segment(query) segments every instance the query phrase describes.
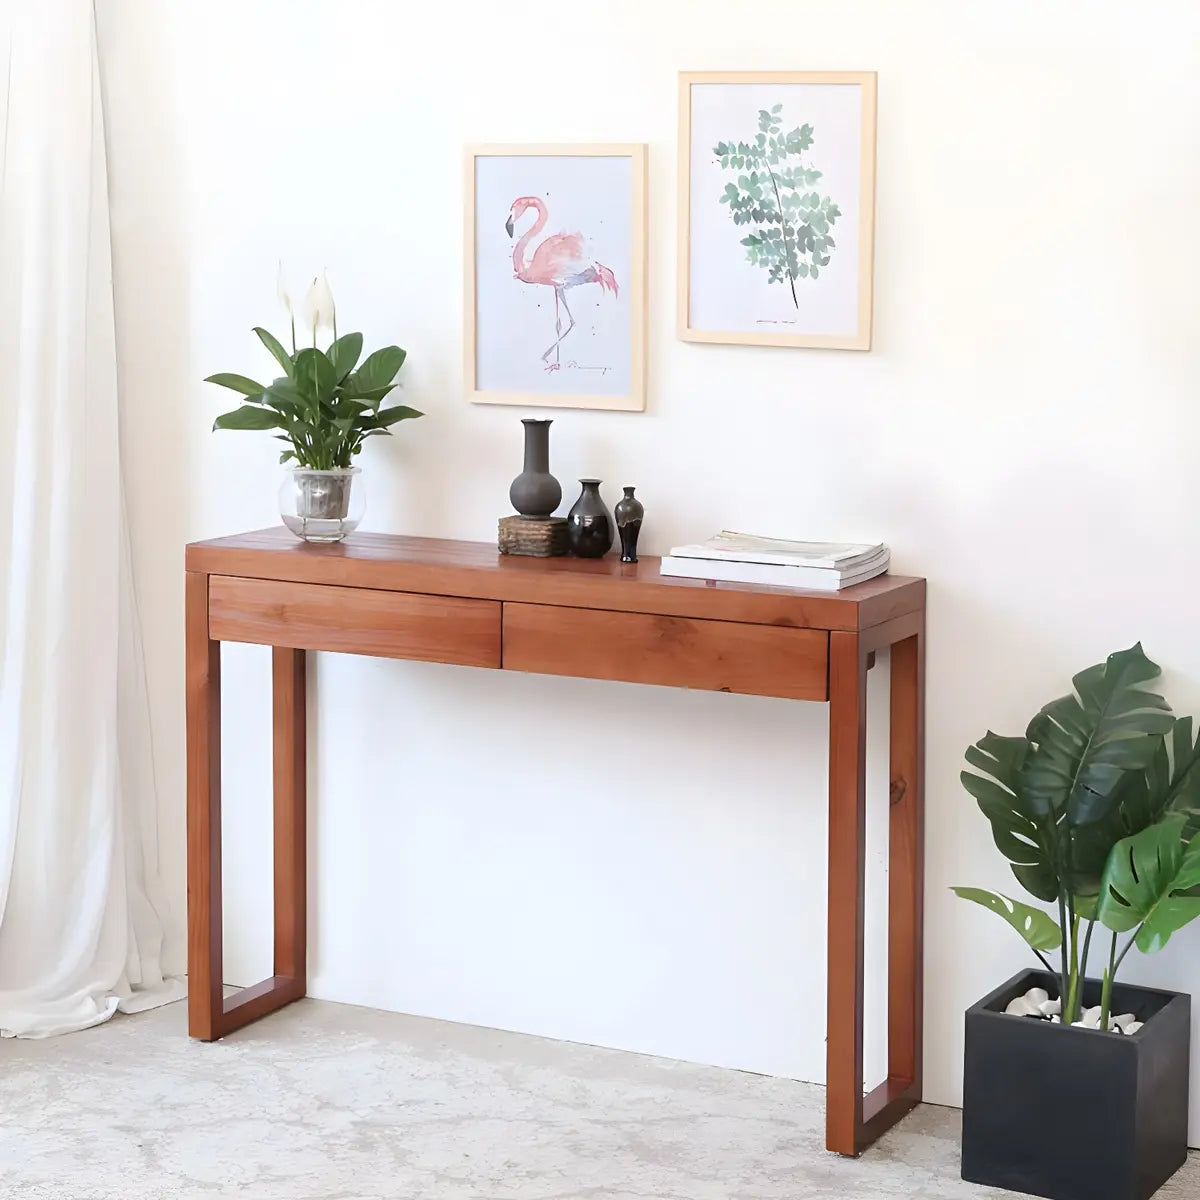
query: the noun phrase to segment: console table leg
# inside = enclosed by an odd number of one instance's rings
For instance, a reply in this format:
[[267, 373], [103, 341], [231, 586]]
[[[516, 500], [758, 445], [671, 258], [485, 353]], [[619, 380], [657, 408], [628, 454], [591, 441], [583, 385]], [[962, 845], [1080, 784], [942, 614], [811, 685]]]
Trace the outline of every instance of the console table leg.
[[924, 635], [922, 631], [891, 646], [890, 749], [889, 948], [889, 1078], [907, 1082], [915, 1100], [920, 1099], [922, 1083], [924, 840], [923, 752], [924, 685]]
[[[833, 631], [830, 636], [830, 792], [827, 1098], [827, 1149], [849, 1155], [860, 1153], [920, 1102], [922, 1089], [924, 833], [923, 758], [924, 692], [924, 615], [911, 614], [867, 631], [866, 635]], [[891, 645], [888, 972], [888, 1074], [885, 1081], [863, 1097], [863, 904], [864, 890], [866, 673], [873, 650]]]
[[221, 1036], [222, 1004], [222, 923], [220, 753], [220, 645], [208, 637], [208, 575], [188, 571], [185, 590], [186, 698], [187, 849], [189, 1033], [192, 1037], [209, 1041]]
[[827, 1001], [826, 1149], [846, 1155], [857, 1154], [863, 1118], [863, 1051], [866, 683], [867, 657], [856, 632], [835, 631], [830, 634], [829, 663], [830, 692]]
[[306, 813], [305, 652], [273, 648], [274, 739], [274, 972], [271, 977], [226, 998], [223, 985], [220, 711], [220, 643], [209, 638], [209, 577], [201, 572], [186, 573], [187, 816], [189, 1035], [204, 1041], [213, 1041], [303, 996], [306, 990]]
[[306, 908], [306, 674], [305, 651], [276, 647], [273, 653], [274, 856], [274, 976], [290, 979], [292, 988], [300, 997], [306, 992]]

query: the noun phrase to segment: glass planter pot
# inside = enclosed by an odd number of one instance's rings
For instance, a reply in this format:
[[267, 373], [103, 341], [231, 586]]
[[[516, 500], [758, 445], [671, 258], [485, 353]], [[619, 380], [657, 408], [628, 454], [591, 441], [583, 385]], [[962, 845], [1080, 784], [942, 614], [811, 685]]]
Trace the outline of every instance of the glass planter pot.
[[365, 510], [365, 494], [358, 467], [327, 470], [295, 469], [288, 472], [279, 492], [279, 503], [282, 520], [289, 530], [303, 540], [319, 543], [339, 542], [358, 526]]

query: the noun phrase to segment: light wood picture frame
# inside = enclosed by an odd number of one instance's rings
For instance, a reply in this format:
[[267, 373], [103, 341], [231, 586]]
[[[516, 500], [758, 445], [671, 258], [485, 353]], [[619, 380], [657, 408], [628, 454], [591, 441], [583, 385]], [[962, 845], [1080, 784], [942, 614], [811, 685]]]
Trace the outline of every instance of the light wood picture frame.
[[487, 145], [468, 146], [465, 157], [464, 368], [468, 399], [475, 403], [638, 411], [645, 409], [647, 248], [646, 143]]
[[877, 78], [873, 71], [700, 71], [679, 74], [679, 169], [677, 336], [686, 342], [870, 350], [872, 334]]

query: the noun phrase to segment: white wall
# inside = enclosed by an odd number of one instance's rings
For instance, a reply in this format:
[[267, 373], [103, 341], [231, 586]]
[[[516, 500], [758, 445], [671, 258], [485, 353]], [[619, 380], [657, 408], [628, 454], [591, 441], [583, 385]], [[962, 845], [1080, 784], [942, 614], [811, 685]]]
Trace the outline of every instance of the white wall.
[[[249, 327], [272, 321], [277, 258], [301, 273], [328, 267], [345, 328], [408, 347], [406, 399], [430, 414], [369, 454], [370, 529], [489, 540], [520, 459], [518, 410], [471, 408], [462, 400], [460, 146], [475, 141], [648, 140], [651, 149], [650, 406], [644, 415], [560, 413], [552, 433], [553, 468], [566, 483], [589, 472], [645, 495], [649, 553], [725, 525], [800, 535], [888, 540], [896, 570], [929, 576], [927, 1098], [959, 1100], [962, 1009], [1027, 960], [1019, 940], [990, 917], [951, 898], [949, 883], [1012, 886], [983, 820], [956, 782], [963, 748], [989, 727], [1012, 732], [1077, 669], [1138, 638], [1167, 669], [1167, 692], [1181, 710], [1200, 710], [1200, 643], [1195, 636], [1200, 234], [1200, 19], [1193, 3], [1059, 5], [685, 0], [535, 5], [102, 0], [128, 482], [154, 701], [167, 861], [183, 912], [182, 546], [186, 540], [274, 523], [275, 442], [207, 431], [223, 399], [202, 375], [264, 368]], [[817, 706], [319, 655], [313, 738], [313, 995], [819, 1080], [823, 1075], [825, 713]], [[876, 68], [880, 92], [875, 350], [868, 354], [687, 346], [673, 340], [676, 72], [683, 68]], [[227, 970], [239, 982], [268, 973], [267, 653], [237, 647], [226, 656]], [[1153, 960], [1129, 960], [1128, 978], [1200, 991], [1200, 928]], [[535, 725], [548, 749], [536, 766], [515, 764], [507, 748]], [[1191, 1134], [1200, 1143], [1200, 1087]]]

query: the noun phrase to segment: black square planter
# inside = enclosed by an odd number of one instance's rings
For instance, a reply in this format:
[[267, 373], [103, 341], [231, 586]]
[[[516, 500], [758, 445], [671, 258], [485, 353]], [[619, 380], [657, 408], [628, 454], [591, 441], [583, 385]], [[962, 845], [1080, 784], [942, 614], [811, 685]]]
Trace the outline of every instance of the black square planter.
[[[1147, 1200], [1185, 1162], [1187, 1143], [1190, 1029], [1190, 996], [1118, 984], [1113, 987], [1112, 1013], [1134, 1012], [1145, 1026], [1130, 1037], [1005, 1015], [1007, 1003], [1036, 985], [1057, 996], [1057, 980], [1043, 971], [1028, 970], [1019, 974], [966, 1011], [962, 1155], [963, 1179], [1059, 1200]], [[1099, 1005], [1101, 982], [1091, 979], [1084, 983], [1083, 1006]]]

